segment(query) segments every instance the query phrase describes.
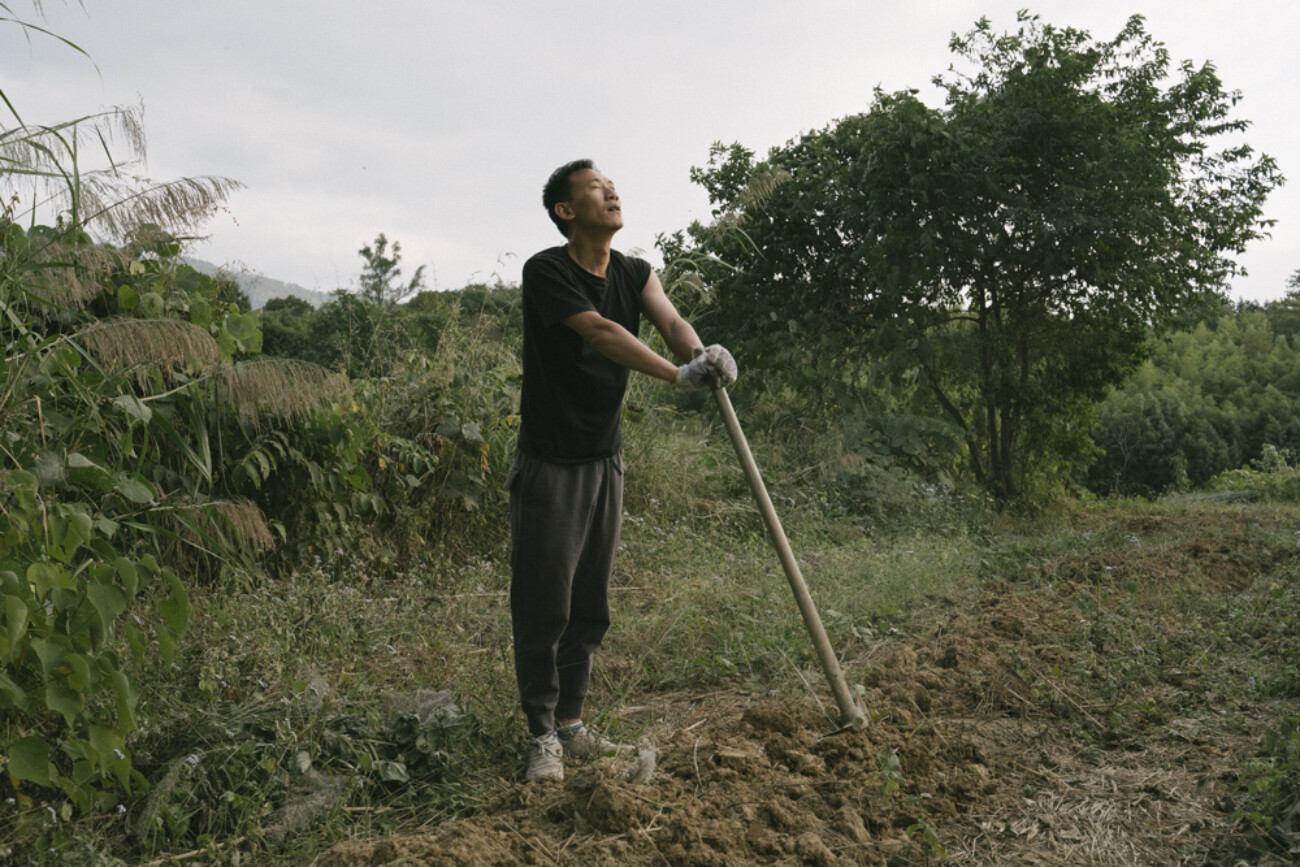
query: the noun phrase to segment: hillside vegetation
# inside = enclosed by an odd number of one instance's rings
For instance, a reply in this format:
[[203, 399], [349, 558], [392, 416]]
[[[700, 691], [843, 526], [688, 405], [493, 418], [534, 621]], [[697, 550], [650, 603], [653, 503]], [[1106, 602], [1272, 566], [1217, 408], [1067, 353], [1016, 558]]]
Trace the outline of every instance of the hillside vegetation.
[[278, 298], [296, 298], [306, 302], [313, 307], [318, 307], [329, 299], [329, 293], [305, 288], [299, 285], [229, 265], [222, 266], [186, 255], [181, 261], [202, 273], [214, 277], [226, 275], [235, 280], [239, 288], [247, 298], [247, 308], [253, 310], [262, 309], [268, 301]]

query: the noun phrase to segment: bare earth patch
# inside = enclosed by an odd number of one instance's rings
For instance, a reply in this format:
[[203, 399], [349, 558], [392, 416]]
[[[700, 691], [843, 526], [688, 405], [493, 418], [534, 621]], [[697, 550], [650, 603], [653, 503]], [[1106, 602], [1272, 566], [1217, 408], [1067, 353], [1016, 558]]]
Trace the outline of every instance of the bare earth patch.
[[[1123, 595], [1114, 582], [1139, 582], [1145, 591], [1170, 592], [1195, 569], [1221, 592], [1235, 594], [1290, 562], [1294, 552], [1273, 550], [1252, 541], [1237, 523], [1220, 524], [1190, 540], [1178, 537], [1158, 548], [1149, 542], [1162, 528], [1140, 527], [1143, 543], [1125, 554], [1074, 555], [1033, 567], [1020, 583], [990, 585], [976, 604], [844, 662], [875, 718], [864, 732], [835, 732], [826, 696], [749, 698], [737, 692], [648, 696], [641, 707], [623, 709], [623, 728], [643, 727], [659, 748], [656, 771], [648, 783], [629, 783], [627, 759], [569, 766], [564, 782], [535, 786], [508, 781], [478, 815], [385, 840], [342, 842], [317, 861], [322, 865], [702, 865], [797, 864], [824, 865], [1063, 865], [1288, 864], [1296, 853], [1252, 854], [1231, 814], [1243, 758], [1257, 752], [1260, 732], [1279, 713], [1279, 702], [1224, 699], [1213, 679], [1237, 663], [1231, 652], [1201, 656], [1198, 669], [1173, 651], [1200, 641], [1201, 615], [1170, 613], [1122, 631], [1111, 601]], [[1133, 680], [1108, 689], [1105, 678], [1122, 669]], [[1122, 646], [1139, 640], [1167, 648], [1158, 661], [1153, 650]], [[1130, 606], [1129, 617], [1149, 617], [1141, 606]]]

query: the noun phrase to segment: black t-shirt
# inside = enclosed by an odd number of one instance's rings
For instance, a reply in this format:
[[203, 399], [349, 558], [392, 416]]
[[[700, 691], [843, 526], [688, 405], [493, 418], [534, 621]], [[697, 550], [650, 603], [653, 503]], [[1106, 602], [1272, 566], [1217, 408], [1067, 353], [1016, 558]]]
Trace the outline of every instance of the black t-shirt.
[[621, 405], [628, 379], [628, 369], [605, 358], [562, 321], [573, 315], [592, 310], [626, 328], [633, 336], [639, 332], [642, 290], [650, 277], [650, 263], [612, 251], [605, 278], [592, 275], [571, 259], [565, 245], [541, 251], [526, 262], [522, 274], [524, 324], [521, 426], [517, 447], [528, 456], [554, 463], [583, 463], [609, 457], [621, 448]]

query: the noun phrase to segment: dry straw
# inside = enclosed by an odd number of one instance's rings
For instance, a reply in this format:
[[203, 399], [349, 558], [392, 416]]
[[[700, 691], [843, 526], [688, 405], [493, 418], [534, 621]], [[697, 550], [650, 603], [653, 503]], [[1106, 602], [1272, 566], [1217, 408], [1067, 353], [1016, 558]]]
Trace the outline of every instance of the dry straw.
[[84, 219], [102, 233], [114, 238], [129, 238], [143, 226], [154, 224], [176, 232], [197, 231], [232, 193], [241, 188], [242, 184], [225, 178], [205, 176], [183, 178], [162, 182], [137, 176], [126, 182], [113, 175], [88, 175], [83, 177], [80, 187], [80, 201]]
[[101, 321], [80, 332], [77, 338], [104, 367], [121, 372], [138, 367], [137, 378], [144, 379], [152, 366], [158, 365], [174, 369], [190, 368], [204, 370], [221, 362], [221, 354], [217, 343], [205, 329], [182, 320], [172, 319], [141, 319], [119, 318]]
[[67, 188], [72, 185], [67, 176], [66, 160], [86, 151], [95, 152], [98, 146], [107, 150], [110, 143], [122, 142], [135, 159], [143, 161], [146, 156], [146, 140], [143, 124], [144, 107], [138, 106], [115, 106], [96, 113], [51, 126], [22, 126], [0, 131], [0, 159], [10, 167], [9, 177], [3, 178], [7, 185], [16, 186], [33, 178], [48, 180], [65, 199], [57, 204], [67, 207]]
[[261, 360], [224, 366], [214, 373], [213, 380], [220, 397], [237, 411], [242, 418], [254, 422], [267, 415], [285, 418], [302, 417], [317, 406], [342, 397], [348, 386], [343, 378], [318, 365], [290, 359], [267, 358]]
[[189, 508], [202, 509], [204, 514], [216, 520], [232, 531], [234, 535], [242, 544], [258, 553], [270, 551], [274, 548], [274, 539], [259, 508], [249, 500], [240, 498], [235, 500], [216, 501]]
[[162, 514], [165, 523], [178, 540], [191, 547], [202, 549], [213, 546], [227, 553], [234, 553], [243, 550], [260, 555], [274, 550], [275, 540], [261, 511], [255, 503], [243, 498], [227, 500], [173, 502]]
[[760, 210], [780, 185], [791, 179], [792, 175], [787, 171], [762, 165], [757, 167], [744, 188], [739, 193], [737, 199], [738, 208], [734, 211], [720, 215], [713, 224], [703, 229], [706, 235], [714, 239], [743, 227], [749, 213]]
[[103, 290], [95, 276], [103, 271], [112, 255], [102, 247], [90, 246], [75, 249], [69, 245], [52, 240], [35, 240], [20, 265], [18, 271], [20, 278], [17, 285], [23, 296], [36, 305], [36, 310], [43, 315], [55, 314], [59, 310], [81, 310]]

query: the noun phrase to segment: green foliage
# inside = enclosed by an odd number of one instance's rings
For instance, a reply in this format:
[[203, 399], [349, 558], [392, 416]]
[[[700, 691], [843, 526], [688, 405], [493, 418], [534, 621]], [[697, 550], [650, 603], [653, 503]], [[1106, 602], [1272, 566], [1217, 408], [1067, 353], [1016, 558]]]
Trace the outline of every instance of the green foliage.
[[105, 248], [103, 252], [108, 258], [101, 282], [108, 290], [96, 300], [95, 311], [100, 317], [122, 316], [153, 319], [166, 318], [184, 319], [212, 334], [225, 361], [257, 355], [263, 347], [257, 312], [248, 310], [247, 298], [234, 282], [223, 276], [211, 277], [179, 261], [183, 244], [181, 239], [165, 231], [154, 223], [137, 226], [121, 249]]
[[[56, 790], [81, 812], [107, 809], [145, 788], [143, 778], [133, 768], [126, 738], [137, 725], [139, 685], [130, 674], [130, 663], [155, 652], [170, 660], [192, 617], [186, 589], [174, 570], [155, 557], [168, 517], [180, 514], [162, 503], [163, 486], [152, 472], [160, 443], [176, 435], [174, 427], [148, 424], [157, 412], [136, 398], [132, 383], [147, 373], [100, 362], [88, 348], [97, 346], [109, 356], [118, 346], [111, 336], [85, 327], [69, 336], [46, 332], [43, 326], [68, 321], [64, 310], [52, 320], [45, 316], [51, 285], [27, 282], [32, 263], [53, 247], [75, 254], [85, 241], [78, 233], [34, 229], [26, 234], [7, 224], [0, 264], [0, 303], [9, 315], [0, 328], [8, 348], [0, 409], [7, 435], [0, 475], [0, 585], [4, 608], [4, 629], [0, 637], [0, 705], [6, 721], [0, 732], [0, 747], [7, 757], [8, 773], [0, 785], [25, 810]], [[137, 342], [141, 359], [152, 341], [161, 349], [184, 347], [150, 332]], [[219, 357], [214, 341], [193, 325], [209, 343], [212, 360]], [[161, 439], [151, 441], [150, 427]]]
[[1234, 812], [1234, 818], [1250, 827], [1252, 845], [1261, 850], [1277, 849], [1281, 851], [1288, 849], [1288, 834], [1278, 833], [1283, 827], [1288, 831], [1300, 807], [1300, 716], [1289, 716], [1282, 719], [1279, 726], [1265, 731], [1260, 754], [1248, 762], [1239, 782], [1246, 795], [1246, 806]]
[[[298, 376], [294, 395], [277, 394], [277, 377], [242, 363], [261, 349], [257, 317], [240, 309], [237, 291], [179, 262], [184, 229], [198, 224], [235, 184], [218, 179], [152, 184], [133, 181], [109, 154], [110, 169], [88, 169], [82, 161], [81, 140], [109, 141], [116, 127], [138, 151], [143, 146], [137, 113], [114, 111], [51, 127], [0, 129], [0, 188], [42, 182], [60, 210], [47, 226], [29, 209], [26, 230], [16, 222], [16, 206], [0, 214], [0, 410], [0, 628], [0, 789], [17, 818], [3, 836], [21, 847], [45, 834], [46, 813], [65, 822], [74, 816], [124, 808], [149, 789], [130, 746], [146, 700], [136, 670], [153, 657], [171, 664], [193, 619], [188, 581], [251, 567], [271, 542], [263, 515], [223, 486], [226, 435], [231, 428], [299, 408], [329, 392], [318, 379]], [[69, 836], [57, 830], [48, 841], [74, 848]], [[116, 245], [95, 240], [91, 231], [116, 239]]]
[[[0, 787], [23, 814], [15, 840], [41, 833], [41, 803], [62, 814], [102, 812], [139, 799], [149, 788], [133, 757], [130, 735], [138, 726], [144, 689], [135, 672], [151, 656], [172, 662], [193, 618], [188, 580], [257, 568], [257, 556], [273, 545], [262, 511], [233, 495], [242, 466], [257, 465], [256, 457], [238, 453], [242, 437], [273, 431], [266, 423], [279, 417], [290, 423], [331, 389], [321, 376], [227, 360], [257, 349], [256, 322], [231, 305], [214, 304], [213, 281], [174, 263], [179, 246], [155, 232], [153, 242], [127, 250], [91, 244], [77, 231], [36, 227], [26, 233], [6, 224], [0, 266], [0, 301], [8, 315], [0, 326], [9, 351], [0, 372], [0, 415], [7, 435], [0, 472], [0, 661], [1, 749], [7, 771]], [[76, 281], [88, 313], [50, 304], [56, 292], [69, 286], [50, 277]], [[129, 301], [153, 296], [159, 309], [142, 311]]]
[[[0, 676], [0, 707], [9, 722], [1, 732], [8, 758], [7, 788], [23, 810], [33, 807], [34, 787], [59, 789], [82, 813], [110, 808], [144, 786], [144, 779], [133, 768], [125, 737], [136, 728], [140, 686], [127, 675], [125, 654], [138, 660], [153, 647], [170, 661], [192, 618], [185, 588], [171, 569], [159, 566], [153, 555], [124, 556], [115, 545], [119, 522], [83, 502], [63, 500], [72, 491], [43, 490], [34, 474], [12, 470], [0, 474], [7, 522], [0, 548], [0, 591], [3, 595], [5, 629], [0, 636], [0, 656], [6, 664]], [[85, 469], [94, 465], [81, 455], [70, 456], [70, 468]], [[130, 498], [130, 488], [119, 479], [113, 493]], [[155, 611], [150, 623], [127, 611], [146, 612]], [[146, 486], [140, 485], [139, 497], [153, 499]]]
[[348, 551], [390, 566], [425, 554], [431, 545], [472, 546], [478, 533], [498, 539], [503, 532], [503, 485], [513, 450], [519, 369], [514, 347], [500, 341], [489, 318], [464, 326], [456, 316], [444, 324], [438, 350], [430, 356], [412, 350], [396, 351], [389, 344], [380, 363], [387, 375], [357, 380], [348, 402], [321, 407], [289, 424], [269, 427], [245, 423], [232, 439], [226, 479], [231, 490], [257, 504], [265, 514], [283, 516], [282, 542], [275, 558], [285, 568]]
[[[373, 300], [341, 292], [320, 311], [286, 300], [251, 315], [230, 287], [181, 263], [184, 234], [152, 210], [119, 220], [114, 244], [97, 243], [86, 228], [87, 201], [73, 192], [55, 225], [0, 223], [0, 654], [0, 800], [8, 798], [0, 851], [97, 864], [168, 847], [307, 848], [400, 806], [401, 818], [376, 820], [367, 833], [466, 812], [517, 763], [504, 591], [504, 483], [515, 435], [521, 300], [518, 287], [478, 286], [391, 303], [419, 282], [397, 283], [398, 244], [363, 248]], [[736, 337], [748, 375], [734, 391], [737, 405], [795, 547], [818, 572], [819, 594], [836, 645], [863, 661], [921, 604], [973, 593], [974, 575], [1047, 573], [1053, 541], [989, 541], [987, 499], [959, 493], [963, 468], [1002, 496], [1087, 460], [1088, 402], [1137, 358], [1148, 325], [1203, 302], [1232, 265], [1217, 257], [1251, 235], [1252, 210], [1273, 179], [1268, 161], [1203, 155], [1197, 138], [1227, 128], [1217, 79], [1194, 69], [1164, 95], [1149, 87], [1164, 60], [1136, 25], [1106, 46], [1037, 25], [995, 44], [983, 25], [957, 48], [969, 55], [988, 48], [981, 76], [950, 84], [950, 108], [932, 112], [906, 94], [879, 95], [873, 110], [754, 162], [744, 147], [716, 148], [697, 178], [719, 207], [714, 225], [660, 240], [670, 266], [663, 280], [689, 318]], [[637, 378], [626, 408], [629, 513], [616, 598], [624, 624], [608, 641], [609, 677], [593, 686], [606, 706], [633, 691], [741, 682], [757, 694], [782, 678], [801, 690], [814, 663], [786, 590], [706, 395], [677, 393]], [[1100, 412], [1104, 478], [1149, 491], [1202, 483], [1296, 499], [1292, 309], [1273, 305], [1175, 335]], [[1242, 778], [1241, 819], [1265, 837], [1295, 801], [1296, 720], [1272, 726]], [[1287, 589], [1240, 617], [1189, 618], [1187, 634], [1212, 622], [1216, 653], [1257, 634], [1294, 643]], [[1117, 113], [1135, 142], [1161, 137], [1164, 119], [1177, 114], [1170, 163], [1097, 140], [1099, 117]], [[1089, 245], [1110, 232], [1121, 252], [1147, 243], [1192, 291], [1179, 298], [1145, 263], [1117, 264]], [[383, 685], [443, 680], [480, 711], [379, 698]], [[1144, 638], [1087, 675], [1122, 696], [1157, 644]], [[905, 786], [902, 755], [887, 747], [875, 757], [882, 794], [893, 797]], [[1199, 191], [1219, 204], [1155, 196], [1190, 160]], [[1178, 237], [1161, 237], [1110, 212], [1152, 204]], [[1268, 696], [1293, 697], [1300, 682], [1294, 652], [1280, 675], [1263, 680]], [[936, 830], [922, 820], [905, 828], [934, 857], [944, 856]], [[1122, 158], [1136, 159], [1133, 197], [1113, 201]], [[1206, 238], [1176, 224], [1185, 208], [1204, 207]], [[1208, 252], [1193, 274], [1160, 243]], [[308, 672], [320, 665], [350, 685], [333, 694]], [[302, 360], [354, 376], [351, 391]], [[1131, 70], [1115, 58], [1137, 46]], [[58, 175], [38, 160], [25, 170]]]
[[1224, 471], [1209, 481], [1206, 486], [1209, 491], [1230, 493], [1237, 492], [1254, 497], [1277, 501], [1300, 501], [1300, 466], [1296, 465], [1295, 454], [1290, 450], [1281, 450], [1270, 444], [1266, 444], [1259, 458], [1238, 469]]
[[1295, 410], [1300, 394], [1300, 342], [1273, 331], [1275, 304], [1262, 311], [1238, 310], [1191, 329], [1176, 332], [1156, 348], [1151, 359], [1130, 379], [1099, 404], [1094, 438], [1102, 452], [1086, 473], [1087, 485], [1098, 493], [1154, 495], [1167, 490], [1187, 490], [1208, 485], [1221, 490], [1232, 472], [1264, 459], [1268, 448], [1275, 454], [1300, 453], [1300, 414]]
[[[83, 170], [79, 143], [91, 134], [101, 143], [117, 129], [139, 150], [143, 144], [136, 111], [115, 110], [61, 124], [29, 129], [4, 95], [18, 127], [0, 126], [0, 195], [7, 202], [0, 218], [0, 414], [5, 437], [0, 469], [0, 599], [4, 607], [0, 638], [0, 763], [5, 769], [0, 788], [31, 825], [41, 802], [57, 817], [106, 809], [146, 788], [133, 764], [126, 737], [137, 727], [141, 693], [129, 665], [152, 652], [171, 659], [192, 618], [187, 592], [175, 572], [148, 550], [160, 529], [161, 488], [143, 472], [145, 455], [156, 454], [142, 433], [152, 413], [130, 386], [219, 357], [208, 328], [224, 333], [224, 321], [206, 300], [212, 287], [142, 255], [168, 243], [157, 223], [185, 226], [235, 186], [220, 180], [153, 185], [135, 183], [109, 157], [109, 169]], [[152, 369], [124, 367], [113, 327], [93, 332], [81, 312], [87, 305], [106, 304], [123, 315], [157, 318], [167, 315], [169, 299], [196, 323], [164, 333], [145, 325], [141, 359], [153, 348], [171, 356]], [[31, 209], [26, 232], [14, 221], [21, 198], [7, 191], [36, 185], [36, 202], [54, 201], [64, 208], [54, 226], [41, 225]], [[128, 241], [126, 252], [95, 243], [86, 229], [92, 225]]]
[[424, 275], [425, 265], [419, 266], [409, 282], [402, 284], [399, 280], [400, 275], [401, 243], [394, 240], [390, 252], [386, 235], [381, 232], [372, 245], [366, 244], [357, 252], [366, 261], [360, 277], [360, 295], [372, 303], [382, 307], [390, 307], [418, 293], [425, 285]]
[[[263, 336], [263, 351], [267, 356], [310, 360], [313, 344], [310, 331], [310, 322], [315, 308], [308, 302], [292, 296], [270, 299], [261, 309], [261, 328]], [[330, 368], [334, 365], [322, 365]]]
[[437, 343], [422, 341], [417, 325], [398, 303], [423, 289], [423, 265], [406, 285], [398, 283], [401, 244], [395, 241], [390, 249], [385, 235], [380, 233], [373, 246], [367, 244], [359, 252], [365, 262], [360, 278], [360, 292], [355, 294], [341, 289], [332, 293], [331, 299], [318, 309], [292, 298], [272, 299], [263, 310], [269, 317], [267, 354], [309, 361], [356, 378], [384, 376], [405, 351], [423, 347], [431, 350]]
[[902, 762], [896, 750], [890, 749], [883, 749], [876, 755], [876, 778], [879, 784], [881, 794], [886, 797], [891, 797], [900, 790], [905, 779], [902, 769]]
[[936, 859], [946, 859], [946, 851], [942, 845], [936, 829], [928, 823], [922, 821], [909, 826], [906, 830], [908, 836], [917, 839], [925, 849], [929, 856]]
[[[343, 368], [357, 376], [352, 401], [300, 419], [292, 429], [248, 430], [243, 439], [245, 451], [233, 460], [232, 486], [270, 514], [288, 516], [278, 557], [287, 566], [345, 551], [370, 557], [389, 565], [423, 555], [433, 543], [464, 547], [479, 533], [499, 539], [503, 531], [502, 490], [515, 438], [521, 303], [518, 287], [471, 286], [456, 292], [423, 292], [405, 304], [385, 308], [341, 291], [318, 311], [289, 298], [268, 305], [263, 314], [267, 350]], [[368, 531], [382, 523], [381, 541]]]
[[445, 328], [454, 327], [474, 330], [495, 341], [499, 341], [518, 350], [522, 337], [523, 314], [521, 289], [516, 284], [470, 284], [458, 290], [420, 292], [402, 307], [409, 316], [408, 323], [418, 343], [431, 353], [436, 349], [439, 336]]
[[1270, 325], [1274, 333], [1293, 342], [1300, 340], [1300, 270], [1296, 270], [1288, 280], [1289, 290], [1283, 298], [1269, 304], [1266, 309]]
[[344, 806], [409, 801], [451, 815], [467, 810], [464, 780], [474, 774], [469, 757], [485, 753], [479, 719], [457, 707], [447, 694], [428, 691], [392, 697], [383, 715], [335, 702], [321, 680], [298, 684], [294, 698], [285, 704], [244, 703], [225, 719], [187, 712], [187, 741], [179, 755], [167, 758], [161, 778], [132, 818], [134, 835], [149, 849], [223, 842], [251, 832], [256, 848], [274, 847], [317, 825]]
[[473, 549], [485, 540], [504, 537], [504, 483], [511, 461], [518, 420], [515, 414], [520, 374], [516, 348], [493, 337], [491, 319], [464, 326], [453, 320], [443, 331], [438, 350], [431, 358], [412, 353], [386, 378], [358, 385], [358, 401], [383, 432], [374, 445], [371, 469], [377, 484], [392, 492], [391, 539], [405, 555], [425, 551], [431, 543], [454, 548], [468, 543]]
[[1272, 160], [1239, 145], [1214, 153], [1209, 143], [1246, 125], [1228, 116], [1237, 96], [1225, 91], [1210, 65], [1171, 70], [1167, 54], [1134, 17], [1115, 39], [1105, 42], [1022, 15], [1019, 31], [998, 36], [984, 20], [951, 46], [975, 71], [939, 77], [948, 99], [945, 109], [927, 108], [911, 92], [877, 93], [871, 109], [771, 151], [760, 164], [746, 148], [714, 146], [708, 169], [695, 174], [715, 204], [713, 226], [692, 228], [693, 254], [713, 254], [736, 270], [712, 264], [707, 269], [716, 286], [715, 323], [750, 369], [763, 368], [798, 394], [818, 393], [839, 405], [887, 372], [919, 413], [943, 418], [957, 436], [969, 474], [1002, 500], [1018, 497], [1034, 472], [1073, 473], [1089, 458], [1089, 409], [1142, 360], [1150, 327], [1162, 331], [1215, 304], [1226, 278], [1238, 270], [1231, 256], [1268, 227], [1260, 213], [1265, 195], [1282, 180]]
[[422, 349], [430, 353], [436, 350], [438, 326], [400, 302], [420, 292], [424, 284], [422, 265], [407, 284], [398, 283], [401, 243], [394, 242], [390, 250], [386, 236], [381, 233], [373, 244], [358, 251], [365, 261], [358, 294], [338, 289], [318, 309], [294, 297], [271, 299], [263, 309], [267, 355], [305, 360], [356, 378], [379, 377], [388, 374], [407, 351]]
[[414, 351], [431, 357], [437, 352], [443, 332], [450, 328], [474, 328], [489, 338], [517, 348], [522, 335], [522, 304], [518, 286], [474, 284], [455, 291], [421, 291], [404, 304], [384, 306], [338, 289], [320, 309], [294, 298], [271, 299], [261, 312], [265, 354], [273, 356], [306, 360], [357, 378], [380, 377], [396, 372], [403, 359]]
[[409, 336], [401, 326], [399, 316], [392, 309], [383, 307], [344, 290], [336, 290], [329, 301], [309, 315], [307, 328], [308, 338], [305, 352], [299, 357], [354, 378], [376, 377], [386, 374], [402, 350], [410, 348]]

